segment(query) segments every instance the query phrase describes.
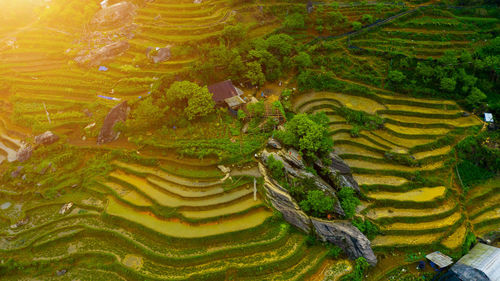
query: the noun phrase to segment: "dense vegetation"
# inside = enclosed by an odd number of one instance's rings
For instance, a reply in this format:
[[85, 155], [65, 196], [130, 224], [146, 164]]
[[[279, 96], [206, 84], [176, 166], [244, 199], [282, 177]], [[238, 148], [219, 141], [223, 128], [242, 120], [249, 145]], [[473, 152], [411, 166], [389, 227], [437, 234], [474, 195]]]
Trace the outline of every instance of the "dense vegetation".
[[[88, 22], [100, 8], [99, 1], [51, 0], [22, 9], [8, 1], [0, 15], [0, 234], [7, 237], [0, 242], [0, 279], [15, 280], [30, 278], [49, 279], [62, 273], [69, 279], [113, 280], [119, 277], [132, 280], [167, 279], [212, 280], [302, 280], [328, 267], [344, 280], [429, 280], [430, 274], [415, 274], [407, 269], [430, 251], [439, 250], [457, 259], [482, 237], [498, 229], [498, 178], [500, 171], [500, 136], [494, 124], [487, 126], [480, 122], [484, 112], [493, 112], [496, 124], [500, 120], [499, 69], [500, 59], [499, 10], [496, 1], [401, 1], [397, 3], [280, 1], [161, 1], [132, 0], [137, 7], [132, 27], [114, 30], [95, 30]], [[391, 269], [371, 271], [363, 257], [355, 261], [351, 273], [339, 247], [318, 243], [315, 237], [303, 235], [283, 221], [283, 216], [272, 212], [264, 197], [262, 179], [243, 172], [256, 170], [255, 154], [263, 149], [270, 136], [280, 140], [286, 148], [295, 148], [305, 160], [307, 173], [325, 175], [313, 168], [317, 160], [329, 165], [331, 151], [337, 153], [349, 165], [361, 189], [360, 195], [349, 187], [336, 186], [336, 197], [320, 189], [313, 178], [294, 178], [286, 173], [284, 163], [270, 156], [267, 164], [272, 178], [289, 191], [305, 212], [318, 218], [348, 220], [369, 238], [377, 255], [396, 260]], [[228, 79], [244, 90], [247, 105], [234, 111], [215, 106], [207, 85]], [[126, 40], [131, 45], [123, 54], [96, 67], [77, 65], [74, 59], [82, 49], [99, 47], [118, 40]], [[127, 101], [131, 108], [127, 121], [114, 127], [122, 134], [116, 142], [97, 147], [95, 143], [105, 116], [118, 101]], [[36, 146], [31, 159], [23, 163], [15, 161], [17, 150], [47, 129], [62, 137], [54, 144]], [[170, 47], [171, 59], [155, 64], [150, 56], [166, 45]], [[68, 201], [75, 204], [65, 216], [59, 212]], [[345, 218], [333, 215], [337, 203], [345, 212]], [[229, 166], [236, 175], [222, 173], [219, 164]], [[259, 193], [252, 195], [254, 183]]]

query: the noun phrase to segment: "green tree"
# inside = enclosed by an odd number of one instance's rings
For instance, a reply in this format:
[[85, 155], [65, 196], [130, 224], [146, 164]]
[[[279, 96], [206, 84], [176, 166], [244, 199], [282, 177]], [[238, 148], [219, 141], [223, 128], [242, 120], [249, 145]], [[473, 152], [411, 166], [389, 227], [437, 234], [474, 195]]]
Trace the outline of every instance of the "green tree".
[[245, 112], [242, 109], [238, 109], [237, 114], [237, 118], [240, 120], [242, 120], [246, 118], [247, 116]]
[[285, 175], [284, 164], [280, 161], [275, 159], [273, 155], [270, 155], [267, 160], [267, 165], [273, 179], [280, 181], [284, 179]]
[[391, 82], [398, 83], [398, 84], [402, 82], [406, 79], [406, 77], [402, 72], [395, 70], [393, 71], [389, 71], [388, 76], [388, 77]]
[[362, 21], [365, 23], [369, 24], [373, 23], [373, 16], [368, 14], [364, 14], [362, 17]]
[[239, 23], [235, 25], [229, 25], [225, 26], [222, 32], [222, 37], [225, 41], [227, 46], [235, 45], [233, 44], [242, 40], [246, 37], [247, 31], [245, 27], [240, 23]]
[[284, 19], [283, 25], [286, 29], [290, 30], [303, 29], [305, 28], [305, 20], [303, 15], [299, 13], [293, 13], [293, 14], [286, 16], [285, 21]]
[[466, 100], [467, 104], [473, 108], [477, 107], [478, 106], [486, 100], [487, 96], [479, 89], [475, 87], [473, 87], [470, 94], [466, 97]]
[[153, 128], [160, 126], [164, 118], [164, 114], [168, 109], [168, 107], [161, 107], [153, 103], [153, 99], [150, 97], [146, 97], [136, 103], [136, 107], [131, 111], [130, 118], [128, 118], [126, 122], [127, 130], [132, 131], [139, 131], [144, 129]]
[[276, 55], [285, 56], [289, 56], [293, 48], [294, 39], [290, 36], [286, 34], [276, 34], [268, 37], [265, 41], [266, 46], [266, 50]]
[[252, 85], [261, 86], [264, 84], [265, 80], [265, 76], [263, 72], [262, 73], [262, 68], [260, 63], [256, 61], [254, 61], [246, 64], [247, 70], [245, 74], [244, 75], [245, 78], [249, 80]]
[[356, 211], [356, 207], [360, 204], [360, 200], [356, 197], [355, 192], [352, 188], [348, 187], [342, 187], [340, 191], [339, 190], [338, 195], [340, 202], [340, 203], [345, 213], [346, 218], [352, 218], [354, 215]]
[[362, 24], [360, 22], [356, 21], [354, 21], [353, 23], [352, 21], [352, 26], [353, 30], [360, 30], [362, 28]]
[[344, 23], [347, 21], [347, 17], [346, 17], [341, 13], [337, 11], [332, 11], [327, 14], [326, 21], [329, 24], [335, 25], [339, 24]]
[[318, 217], [325, 217], [334, 211], [334, 207], [335, 201], [332, 197], [326, 196], [323, 191], [317, 190], [312, 190], [307, 193], [307, 198], [299, 203], [300, 207], [307, 213], [313, 216]]
[[312, 61], [310, 55], [305, 52], [300, 52], [294, 59], [295, 62], [298, 67], [302, 69], [302, 68], [306, 68], [311, 66], [312, 65]]
[[327, 126], [324, 124], [319, 124], [309, 117], [311, 116], [302, 113], [294, 116], [290, 121], [285, 124], [285, 130], [277, 132], [277, 137], [286, 145], [294, 147], [305, 153], [306, 156], [313, 158], [326, 155], [333, 150], [333, 143], [328, 133]]
[[215, 103], [212, 98], [212, 94], [209, 92], [207, 87], [201, 87], [195, 83], [187, 81], [179, 81], [173, 83], [170, 88], [166, 92], [165, 99], [167, 103], [171, 103], [178, 107], [182, 107], [184, 112], [185, 117], [189, 120], [199, 117], [202, 117], [214, 112]]
[[441, 79], [440, 85], [441, 89], [446, 91], [451, 92], [455, 90], [456, 86], [456, 80], [452, 78], [445, 77]]

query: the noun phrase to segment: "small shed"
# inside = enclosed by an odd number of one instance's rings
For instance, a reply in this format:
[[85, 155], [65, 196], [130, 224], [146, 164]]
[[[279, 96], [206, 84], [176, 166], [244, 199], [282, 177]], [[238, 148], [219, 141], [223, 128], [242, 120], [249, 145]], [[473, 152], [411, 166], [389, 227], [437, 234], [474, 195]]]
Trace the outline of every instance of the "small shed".
[[461, 258], [451, 269], [451, 270], [461, 281], [500, 281], [500, 248], [487, 245], [479, 242], [469, 253]]
[[484, 113], [484, 116], [485, 122], [489, 123], [493, 123], [494, 121], [493, 114], [491, 113]]
[[212, 93], [212, 98], [217, 106], [226, 106], [232, 109], [237, 109], [246, 102], [241, 98], [243, 91], [238, 88], [234, 86], [231, 80], [227, 80], [221, 82], [210, 85], [208, 87], [209, 92]]
[[431, 263], [431, 267], [433, 264], [438, 267], [435, 269], [441, 270], [453, 264], [453, 262], [452, 258], [438, 251], [436, 251], [425, 256]]

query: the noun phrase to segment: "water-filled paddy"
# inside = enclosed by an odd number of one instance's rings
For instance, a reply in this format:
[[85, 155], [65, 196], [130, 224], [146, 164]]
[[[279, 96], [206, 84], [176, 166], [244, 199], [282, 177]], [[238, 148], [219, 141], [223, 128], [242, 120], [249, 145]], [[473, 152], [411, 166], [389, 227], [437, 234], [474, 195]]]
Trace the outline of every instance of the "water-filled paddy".
[[267, 210], [261, 209], [233, 219], [222, 219], [217, 222], [195, 225], [184, 223], [176, 219], [164, 220], [158, 218], [151, 214], [147, 213], [139, 212], [131, 208], [118, 203], [114, 198], [108, 196], [109, 202], [106, 211], [108, 214], [120, 217], [135, 222], [160, 233], [174, 237], [187, 238], [204, 237], [242, 230], [254, 227], [263, 223], [272, 213]]
[[407, 192], [371, 192], [366, 195], [369, 197], [378, 200], [392, 200], [403, 201], [426, 202], [434, 201], [434, 200], [445, 195], [446, 189], [444, 186], [440, 186], [436, 187], [427, 187], [411, 190]]

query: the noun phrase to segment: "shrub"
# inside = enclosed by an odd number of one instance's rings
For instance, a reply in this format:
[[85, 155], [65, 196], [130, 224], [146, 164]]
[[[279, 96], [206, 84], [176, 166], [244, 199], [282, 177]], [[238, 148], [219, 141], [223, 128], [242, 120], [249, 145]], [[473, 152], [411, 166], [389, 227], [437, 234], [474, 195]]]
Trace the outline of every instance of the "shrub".
[[369, 267], [368, 263], [364, 257], [358, 257], [360, 258], [356, 259], [354, 270], [353, 272], [349, 274], [342, 277], [341, 280], [344, 281], [362, 281], [365, 279], [364, 276], [366, 271]]
[[288, 15], [285, 19], [283, 25], [286, 29], [290, 30], [301, 29], [305, 28], [305, 20], [303, 15], [298, 13], [293, 13], [295, 14]]
[[271, 173], [271, 175], [274, 179], [279, 181], [283, 180], [285, 176], [284, 165], [281, 161], [277, 160], [272, 156], [274, 155], [270, 155], [267, 160], [267, 165]]
[[334, 245], [330, 245], [328, 248], [327, 256], [331, 258], [336, 258], [341, 254], [342, 250], [340, 247]]
[[475, 235], [471, 232], [469, 231], [466, 236], [464, 242], [462, 246], [462, 255], [466, 255], [469, 251], [472, 245], [476, 243], [477, 243], [477, 241]]
[[395, 70], [394, 71], [390, 71], [388, 75], [388, 79], [392, 82], [396, 83], [400, 83], [404, 81], [406, 78], [406, 77], [402, 72]]
[[326, 217], [334, 211], [334, 207], [335, 201], [332, 197], [326, 196], [323, 191], [317, 190], [312, 190], [307, 193], [307, 198], [299, 203], [300, 207], [307, 213], [315, 217]]
[[364, 14], [362, 17], [362, 21], [369, 24], [373, 23], [373, 16], [368, 14]]
[[352, 188], [348, 187], [342, 187], [340, 191], [339, 190], [338, 195], [340, 202], [340, 203], [345, 213], [346, 218], [352, 218], [354, 215], [356, 211], [356, 207], [360, 204], [360, 200], [356, 197], [355, 192]]
[[352, 22], [352, 26], [353, 30], [360, 30], [362, 28], [362, 24], [360, 22], [354, 21], [356, 22]]
[[352, 221], [353, 225], [359, 229], [362, 233], [366, 235], [369, 240], [372, 240], [379, 232], [379, 230], [377, 226], [370, 221], [368, 220], [364, 220], [364, 222], [361, 218], [357, 218]]
[[445, 77], [441, 79], [440, 85], [441, 89], [446, 91], [451, 92], [455, 90], [456, 86], [456, 80], [452, 78], [449, 78]]
[[278, 131], [276, 136], [286, 145], [291, 146], [305, 153], [306, 156], [314, 159], [318, 156], [326, 155], [333, 150], [333, 142], [329, 136], [325, 121], [326, 115], [322, 117], [318, 115], [298, 114], [285, 124], [285, 131]]

